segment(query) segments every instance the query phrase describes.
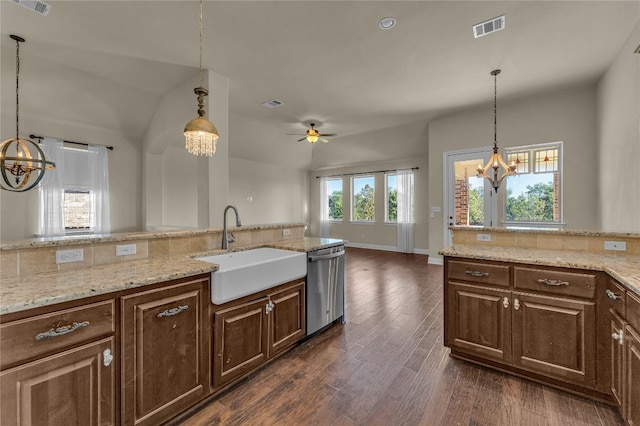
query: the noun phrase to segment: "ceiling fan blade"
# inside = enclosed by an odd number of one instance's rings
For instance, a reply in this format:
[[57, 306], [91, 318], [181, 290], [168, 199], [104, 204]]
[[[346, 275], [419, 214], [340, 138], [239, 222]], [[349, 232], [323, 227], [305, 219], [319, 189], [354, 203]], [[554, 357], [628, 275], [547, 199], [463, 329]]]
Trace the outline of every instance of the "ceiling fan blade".
[[324, 143], [328, 143], [329, 141], [329, 140], [322, 137], [318, 138]]
[[306, 137], [305, 137], [298, 139], [297, 142], [300, 142], [306, 140]]
[[286, 135], [293, 135], [302, 136], [306, 136], [306, 134], [298, 134], [290, 133], [286, 133]]
[[335, 133], [320, 133], [319, 136], [328, 137], [334, 137], [338, 135]]

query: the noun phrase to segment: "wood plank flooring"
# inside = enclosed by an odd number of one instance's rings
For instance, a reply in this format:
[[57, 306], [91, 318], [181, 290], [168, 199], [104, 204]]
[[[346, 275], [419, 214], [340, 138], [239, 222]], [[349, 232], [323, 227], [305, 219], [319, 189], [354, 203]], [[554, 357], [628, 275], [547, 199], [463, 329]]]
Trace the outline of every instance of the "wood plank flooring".
[[333, 326], [327, 331], [308, 340], [236, 385], [188, 418], [178, 420], [173, 424], [188, 426], [215, 425], [569, 425], [623, 425], [623, 420], [612, 407], [542, 385], [450, 358], [448, 349], [443, 346], [443, 271], [441, 266], [427, 264], [427, 256], [348, 248], [346, 258], [346, 324]]

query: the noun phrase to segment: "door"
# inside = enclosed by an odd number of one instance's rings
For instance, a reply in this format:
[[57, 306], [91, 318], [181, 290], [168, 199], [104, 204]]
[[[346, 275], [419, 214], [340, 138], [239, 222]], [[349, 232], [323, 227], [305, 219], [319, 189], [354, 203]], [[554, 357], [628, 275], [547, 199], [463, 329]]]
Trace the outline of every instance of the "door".
[[78, 426], [93, 425], [115, 425], [115, 364], [112, 357], [114, 348], [113, 337], [102, 340], [44, 358], [3, 372], [0, 376], [1, 390], [1, 399], [0, 424], [28, 426], [35, 425], [74, 425]]
[[478, 167], [482, 167], [490, 156], [492, 151], [488, 148], [481, 149], [445, 152], [444, 171], [444, 195], [443, 200], [445, 208], [444, 216], [445, 222], [445, 236], [444, 240], [445, 246], [452, 244], [449, 226], [493, 226], [497, 223], [496, 200], [491, 187], [486, 179], [476, 177]]
[[619, 406], [623, 407], [624, 371], [623, 366], [624, 348], [624, 329], [625, 325], [622, 319], [611, 309], [609, 310], [610, 319], [610, 333], [611, 337], [610, 342], [611, 364], [611, 392]]
[[510, 291], [449, 282], [447, 286], [447, 322], [446, 345], [453, 349], [495, 360], [506, 362], [511, 360], [511, 328]]
[[513, 311], [513, 357], [515, 365], [524, 369], [584, 386], [595, 387], [596, 338], [595, 303], [576, 299], [542, 296], [525, 293], [514, 292], [512, 305]]
[[122, 401], [123, 425], [157, 425], [181, 412], [200, 399], [208, 388], [208, 375], [204, 358], [206, 341], [203, 326], [206, 316], [203, 312], [203, 281], [199, 280], [122, 297], [122, 342], [123, 364], [122, 380], [123, 392]]
[[267, 360], [268, 353], [267, 312], [270, 300], [266, 297], [218, 311], [214, 315], [214, 349], [213, 353], [214, 373], [213, 379], [214, 387], [218, 387], [252, 370]]
[[626, 375], [626, 383], [625, 396], [624, 400], [626, 407], [623, 411], [628, 425], [640, 425], [640, 335], [627, 324], [625, 336], [626, 344], [626, 360], [625, 358], [626, 367], [625, 371]]
[[270, 294], [269, 297], [273, 305], [270, 314], [270, 322], [269, 357], [284, 349], [290, 346], [305, 336], [305, 314], [304, 310], [305, 290], [305, 284], [304, 281], [293, 286], [274, 294]]

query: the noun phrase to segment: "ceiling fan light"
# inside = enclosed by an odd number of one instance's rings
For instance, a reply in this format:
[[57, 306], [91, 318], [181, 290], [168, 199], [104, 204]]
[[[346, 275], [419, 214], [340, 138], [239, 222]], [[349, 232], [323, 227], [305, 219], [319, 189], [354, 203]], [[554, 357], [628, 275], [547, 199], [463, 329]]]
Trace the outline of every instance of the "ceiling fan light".
[[309, 134], [311, 135], [308, 135], [306, 139], [307, 139], [308, 142], [313, 143], [317, 142], [318, 140], [319, 139], [317, 135]]

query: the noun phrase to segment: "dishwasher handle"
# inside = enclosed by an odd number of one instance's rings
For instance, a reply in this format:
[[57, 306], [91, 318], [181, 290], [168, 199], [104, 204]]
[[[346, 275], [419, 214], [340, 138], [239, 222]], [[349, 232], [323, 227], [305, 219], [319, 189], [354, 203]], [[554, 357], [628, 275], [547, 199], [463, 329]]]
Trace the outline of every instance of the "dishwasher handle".
[[341, 251], [334, 253], [327, 254], [314, 256], [313, 255], [309, 255], [308, 257], [308, 261], [311, 262], [328, 259], [330, 259], [342, 256], [345, 254], [345, 250], [341, 250]]

